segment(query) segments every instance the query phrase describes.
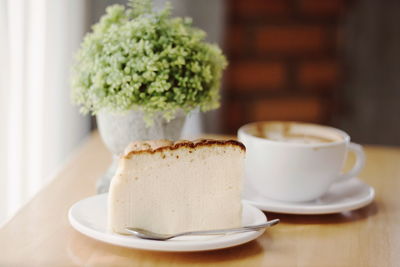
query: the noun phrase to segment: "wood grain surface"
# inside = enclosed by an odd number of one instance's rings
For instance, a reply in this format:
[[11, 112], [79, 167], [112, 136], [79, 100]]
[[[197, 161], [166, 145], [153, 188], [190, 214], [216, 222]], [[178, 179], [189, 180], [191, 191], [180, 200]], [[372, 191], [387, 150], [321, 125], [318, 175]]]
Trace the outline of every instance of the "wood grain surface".
[[194, 266], [400, 266], [400, 148], [366, 146], [367, 165], [359, 177], [376, 189], [376, 199], [372, 204], [359, 210], [331, 215], [289, 215], [266, 213], [270, 219], [281, 218], [281, 223], [277, 226], [269, 229], [255, 241], [236, 247], [214, 251], [189, 253], [175, 253], [144, 251], [113, 246], [96, 241], [77, 232], [68, 224], [67, 213], [70, 206], [79, 200], [95, 194], [95, 181], [106, 169], [110, 161], [110, 155], [102, 143], [96, 131], [71, 159], [53, 181], [31, 201], [19, 211], [15, 217], [0, 229], [0, 266], [185, 266], [189, 265]]

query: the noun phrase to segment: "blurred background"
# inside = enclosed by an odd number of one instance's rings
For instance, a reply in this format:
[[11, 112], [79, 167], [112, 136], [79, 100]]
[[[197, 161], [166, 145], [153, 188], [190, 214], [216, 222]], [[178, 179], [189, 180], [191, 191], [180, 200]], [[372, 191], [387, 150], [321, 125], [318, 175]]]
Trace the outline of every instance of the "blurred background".
[[[230, 63], [224, 76], [222, 106], [219, 110], [203, 114], [193, 114], [185, 125], [184, 136], [195, 136], [202, 133], [216, 133], [235, 134], [238, 128], [247, 122], [263, 120], [291, 120], [320, 123], [341, 128], [349, 133], [354, 141], [365, 144], [400, 145], [400, 25], [400, 1], [355, 0], [173, 0], [174, 15], [192, 17], [195, 25], [208, 32], [208, 41], [218, 43], [223, 49]], [[52, 180], [65, 163], [76, 151], [91, 131], [97, 129], [94, 118], [81, 116], [70, 100], [70, 69], [73, 57], [84, 35], [103, 13], [106, 6], [116, 3], [126, 4], [126, 1], [96, 0], [0, 0], [0, 226], [40, 189]], [[165, 1], [155, 0], [156, 7], [161, 7]]]

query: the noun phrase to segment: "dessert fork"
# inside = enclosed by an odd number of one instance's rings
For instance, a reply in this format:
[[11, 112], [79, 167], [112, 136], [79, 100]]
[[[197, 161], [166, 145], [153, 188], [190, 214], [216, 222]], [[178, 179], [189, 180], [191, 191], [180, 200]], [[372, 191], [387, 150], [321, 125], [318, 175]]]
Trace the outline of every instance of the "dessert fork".
[[200, 231], [196, 231], [184, 232], [176, 234], [167, 234], [155, 233], [146, 229], [130, 227], [125, 228], [127, 232], [137, 237], [144, 239], [156, 240], [163, 241], [171, 239], [176, 237], [190, 235], [216, 235], [236, 233], [246, 232], [251, 231], [255, 231], [275, 225], [281, 220], [275, 219], [262, 224], [256, 225], [245, 226], [237, 228], [225, 229], [212, 230]]

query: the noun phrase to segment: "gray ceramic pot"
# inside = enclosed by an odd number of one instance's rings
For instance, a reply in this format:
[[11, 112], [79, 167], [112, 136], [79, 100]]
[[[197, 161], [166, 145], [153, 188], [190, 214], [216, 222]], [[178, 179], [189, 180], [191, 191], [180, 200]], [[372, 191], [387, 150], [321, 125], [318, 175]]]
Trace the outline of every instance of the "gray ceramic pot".
[[109, 185], [112, 177], [115, 173], [119, 157], [123, 152], [126, 146], [133, 141], [159, 139], [179, 140], [186, 116], [182, 111], [177, 111], [176, 118], [168, 122], [160, 115], [155, 116], [153, 126], [147, 128], [143, 118], [143, 112], [139, 110], [132, 110], [123, 114], [115, 114], [103, 111], [98, 113], [96, 116], [99, 131], [104, 143], [111, 152], [113, 156], [112, 164], [104, 175], [97, 181], [97, 192], [100, 193], [108, 192]]

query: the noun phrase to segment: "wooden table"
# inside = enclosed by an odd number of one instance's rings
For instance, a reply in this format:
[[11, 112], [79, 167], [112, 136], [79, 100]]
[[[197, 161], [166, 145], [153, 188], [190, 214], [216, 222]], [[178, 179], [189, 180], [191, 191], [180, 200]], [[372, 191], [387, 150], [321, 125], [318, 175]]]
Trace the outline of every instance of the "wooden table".
[[94, 184], [97, 178], [103, 173], [110, 162], [110, 155], [101, 142], [98, 134], [94, 132], [50, 185], [45, 188], [31, 201], [7, 224], [0, 231], [0, 266], [69, 266], [73, 265], [98, 266], [184, 266], [188, 265], [231, 266], [400, 266], [400, 148], [366, 146], [367, 164], [361, 175], [362, 179], [376, 189], [376, 199], [371, 205], [356, 211], [333, 215], [305, 216], [285, 215], [268, 213], [269, 219], [280, 217], [281, 223], [277, 226], [267, 230], [259, 239], [243, 245], [216, 251], [188, 253], [168, 253], [136, 250], [109, 245], [89, 238], [75, 231], [69, 224], [67, 218], [67, 211], [72, 204], [81, 199], [95, 194]]

